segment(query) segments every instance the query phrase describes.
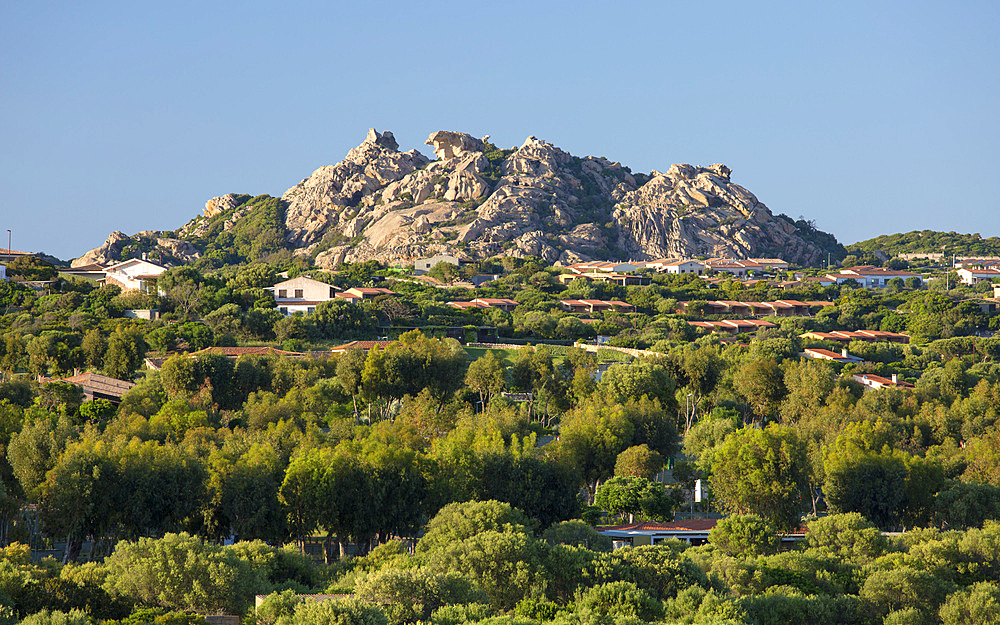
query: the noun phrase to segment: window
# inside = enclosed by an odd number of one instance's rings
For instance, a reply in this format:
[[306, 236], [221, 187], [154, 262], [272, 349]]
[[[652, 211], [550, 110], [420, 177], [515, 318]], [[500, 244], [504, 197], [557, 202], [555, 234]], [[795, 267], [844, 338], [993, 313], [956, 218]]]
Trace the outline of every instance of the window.
[[285, 316], [288, 316], [288, 311], [287, 307], [283, 307], [279, 308], [279, 310], [280, 313]]
[[331, 298], [335, 297], [335, 288], [331, 286], [329, 289], [329, 297], [331, 297]]
[[287, 290], [285, 289], [279, 289], [278, 292], [278, 298], [287, 298]]
[[295, 289], [294, 292], [294, 298], [298, 299], [302, 299], [303, 297], [303, 289]]
[[308, 307], [306, 312], [310, 314], [315, 312], [315, 307]]

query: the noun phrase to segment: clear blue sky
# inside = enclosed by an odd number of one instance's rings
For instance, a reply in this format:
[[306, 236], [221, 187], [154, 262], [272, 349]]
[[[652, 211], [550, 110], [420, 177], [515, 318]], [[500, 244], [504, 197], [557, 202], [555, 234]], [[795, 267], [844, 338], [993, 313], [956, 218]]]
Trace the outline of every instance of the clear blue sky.
[[6, 2], [0, 11], [0, 247], [6, 247], [6, 228], [14, 229], [14, 248], [72, 258], [100, 244], [111, 230], [174, 229], [201, 211], [207, 198], [231, 192], [278, 195], [322, 165], [337, 162], [373, 128], [393, 130], [403, 149], [420, 148], [429, 133], [443, 128], [490, 136], [506, 148], [534, 134], [580, 156], [601, 154], [639, 171], [664, 170], [673, 162], [728, 164], [734, 177], [774, 211], [806, 217], [847, 243], [882, 233], [925, 228], [1000, 235], [1000, 2], [785, 3], [725, 2], [354, 2], [350, 3], [158, 2], [32, 2]]

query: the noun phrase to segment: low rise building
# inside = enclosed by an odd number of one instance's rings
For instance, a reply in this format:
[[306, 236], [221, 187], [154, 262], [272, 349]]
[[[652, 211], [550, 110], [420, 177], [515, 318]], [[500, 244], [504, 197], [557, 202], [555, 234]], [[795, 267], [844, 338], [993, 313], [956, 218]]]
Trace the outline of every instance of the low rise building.
[[67, 268], [62, 268], [58, 269], [58, 275], [65, 277], [73, 277], [95, 281], [99, 281], [105, 278], [107, 274], [105, 267], [99, 264], [88, 264], [80, 266]]
[[355, 303], [362, 300], [368, 299], [372, 299], [384, 295], [396, 296], [396, 293], [387, 288], [375, 287], [356, 287], [337, 293], [336, 298], [343, 299]]
[[676, 259], [659, 265], [658, 271], [670, 274], [691, 274], [700, 275], [704, 274], [707, 269], [706, 265], [699, 261], [691, 259]]
[[112, 265], [105, 268], [105, 277], [97, 280], [102, 283], [119, 286], [123, 291], [152, 291], [156, 278], [166, 271], [166, 267], [161, 266], [144, 259], [130, 259]]
[[280, 282], [265, 289], [272, 292], [278, 309], [281, 314], [288, 316], [297, 313], [309, 314], [315, 311], [316, 306], [320, 303], [334, 299], [340, 290], [338, 287], [304, 276], [294, 278]]
[[905, 271], [887, 269], [873, 266], [863, 265], [843, 269], [838, 273], [829, 274], [825, 277], [835, 281], [838, 285], [852, 280], [864, 288], [882, 288], [888, 286], [891, 281], [897, 278], [902, 280], [915, 279], [922, 285], [922, 277], [918, 274]]
[[818, 340], [823, 340], [840, 342], [845, 343], [855, 340], [859, 340], [869, 342], [877, 342], [881, 341], [905, 344], [909, 343], [910, 337], [905, 334], [884, 331], [872, 330], [860, 330], [858, 331], [834, 331], [828, 332], [812, 331], [801, 334], [800, 337]]
[[843, 348], [840, 353], [820, 348], [806, 348], [802, 355], [807, 358], [828, 360], [843, 364], [860, 363], [864, 362], [862, 358], [855, 356], [849, 354], [847, 349]]
[[57, 379], [40, 378], [40, 382], [62, 381], [71, 383], [80, 387], [83, 391], [85, 400], [105, 399], [115, 404], [119, 404], [123, 395], [136, 384], [122, 380], [94, 372], [87, 372], [83, 373], [77, 373], [69, 377]]
[[560, 304], [563, 310], [576, 313], [589, 313], [613, 310], [618, 310], [624, 312], [634, 312], [634, 307], [626, 302], [615, 300], [580, 300], [573, 299], [569, 300], [560, 300]]
[[429, 271], [437, 264], [442, 262], [450, 264], [457, 267], [461, 265], [461, 260], [455, 256], [447, 254], [439, 254], [428, 258], [422, 258], [414, 261], [414, 275], [423, 275]]
[[737, 334], [756, 331], [762, 328], [774, 328], [778, 325], [763, 320], [755, 319], [742, 319], [740, 320], [704, 321], [689, 321], [688, 323], [693, 326], [715, 332], [722, 332], [732, 334]]
[[751, 258], [750, 260], [756, 263], [766, 270], [773, 271], [787, 271], [789, 268], [789, 263], [781, 259], [771, 258]]
[[994, 279], [1000, 279], [1000, 270], [991, 268], [987, 269], [981, 268], [971, 269], [973, 268], [964, 268], [956, 270], [961, 282], [967, 285], [975, 285], [982, 281], [990, 282]]
[[914, 388], [914, 385], [900, 379], [897, 374], [891, 374], [891, 378], [887, 378], [873, 374], [868, 373], [864, 374], [856, 374], [852, 376], [854, 380], [862, 384], [871, 389], [891, 388], [908, 389]]

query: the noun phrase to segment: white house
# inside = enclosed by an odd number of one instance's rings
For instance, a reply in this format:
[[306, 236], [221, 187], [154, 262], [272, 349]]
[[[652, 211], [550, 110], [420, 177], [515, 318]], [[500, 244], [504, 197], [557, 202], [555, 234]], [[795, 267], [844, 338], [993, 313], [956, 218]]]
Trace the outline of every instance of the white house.
[[856, 266], [841, 270], [839, 274], [828, 274], [827, 278], [835, 280], [837, 284], [842, 284], [848, 280], [854, 280], [864, 288], [879, 288], [887, 286], [892, 279], [899, 278], [905, 280], [911, 278], [915, 278], [922, 283], [922, 278], [919, 274], [870, 266]]
[[6, 267], [4, 264], [0, 264], [0, 280], [5, 280], [7, 279], [6, 274]]
[[337, 297], [338, 288], [327, 283], [304, 276], [300, 276], [276, 284], [265, 289], [273, 293], [279, 312], [286, 316], [299, 312], [306, 314], [314, 312], [317, 305], [322, 302], [331, 300]]
[[336, 297], [347, 301], [353, 303], [366, 299], [372, 299], [384, 295], [396, 296], [396, 293], [386, 288], [374, 287], [355, 287], [342, 292], [338, 293]]
[[439, 263], [443, 262], [451, 264], [457, 267], [460, 265], [460, 261], [456, 256], [445, 254], [439, 254], [428, 258], [417, 259], [414, 263], [414, 275], [421, 275], [428, 272], [434, 266]]
[[719, 273], [729, 273], [736, 277], [741, 279], [746, 277], [749, 271], [759, 271], [764, 270], [762, 266], [754, 261], [729, 258], [711, 258], [706, 261], [706, 267], [710, 270]]
[[988, 282], [995, 278], [1000, 278], [1000, 270], [994, 269], [973, 269], [963, 268], [956, 271], [962, 283], [968, 285], [974, 285], [980, 282], [984, 281]]
[[751, 258], [750, 260], [756, 263], [767, 270], [780, 271], [787, 271], [789, 267], [788, 262], [782, 259], [772, 258]]
[[105, 268], [105, 277], [98, 281], [107, 284], [118, 285], [123, 291], [140, 290], [145, 291], [150, 289], [159, 275], [166, 271], [166, 268], [146, 260], [136, 259], [130, 259]]
[[891, 378], [887, 378], [873, 374], [868, 373], [866, 374], [856, 374], [852, 376], [854, 380], [872, 389], [891, 388], [911, 389], [915, 386], [898, 378], [897, 374], [891, 374]]
[[702, 275], [708, 267], [706, 265], [696, 260], [685, 259], [681, 259], [662, 264], [662, 271], [671, 274], [691, 274]]
[[565, 267], [578, 274], [598, 272], [629, 273], [646, 266], [645, 263], [622, 262], [600, 261], [579, 262]]
[[843, 348], [839, 354], [830, 350], [819, 348], [806, 348], [802, 355], [808, 358], [830, 360], [836, 362], [845, 364], [850, 363], [862, 363], [864, 359], [849, 354], [847, 349]]

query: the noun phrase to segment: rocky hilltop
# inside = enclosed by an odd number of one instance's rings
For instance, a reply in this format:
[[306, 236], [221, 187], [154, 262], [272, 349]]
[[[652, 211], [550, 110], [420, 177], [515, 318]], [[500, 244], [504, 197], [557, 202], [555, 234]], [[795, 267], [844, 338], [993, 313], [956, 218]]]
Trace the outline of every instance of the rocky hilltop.
[[[401, 152], [391, 132], [370, 131], [364, 141], [337, 164], [321, 167], [277, 199], [231, 194], [208, 200], [203, 214], [173, 233], [141, 233], [132, 238], [116, 231], [104, 244], [74, 261], [78, 264], [118, 260], [126, 250], [142, 249], [171, 262], [188, 262], [231, 239], [238, 242], [240, 230], [258, 232], [258, 222], [274, 222], [270, 232], [279, 232], [277, 245], [330, 268], [340, 262], [365, 260], [402, 261], [444, 252], [474, 259], [498, 255], [537, 256], [549, 262], [603, 259], [647, 259], [668, 256], [779, 256], [799, 264], [814, 264], [845, 252], [832, 236], [815, 230], [808, 222], [774, 214], [749, 191], [731, 181], [729, 168], [720, 164], [702, 167], [676, 163], [665, 172], [635, 174], [619, 163], [599, 157], [577, 157], [532, 136], [517, 148], [499, 149], [486, 138], [447, 130], [432, 133], [426, 143], [433, 148], [434, 161], [415, 150]], [[260, 245], [260, 233], [251, 235], [244, 258], [276, 249]]]

